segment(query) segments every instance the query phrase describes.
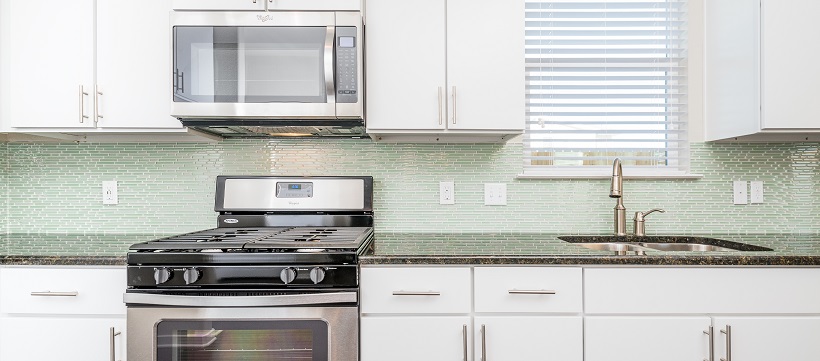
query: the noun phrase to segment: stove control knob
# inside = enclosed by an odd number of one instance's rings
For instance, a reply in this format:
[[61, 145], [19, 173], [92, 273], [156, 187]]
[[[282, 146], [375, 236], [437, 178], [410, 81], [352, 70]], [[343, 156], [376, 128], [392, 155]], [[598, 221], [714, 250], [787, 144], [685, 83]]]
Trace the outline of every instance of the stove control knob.
[[325, 277], [325, 269], [321, 267], [316, 267], [312, 268], [309, 275], [311, 280], [315, 284], [317, 284], [323, 281]]
[[294, 281], [297, 275], [297, 270], [292, 267], [288, 267], [281, 270], [280, 274], [280, 278], [284, 283], [285, 284], [289, 284]]
[[197, 268], [194, 267], [186, 269], [185, 270], [183, 274], [183, 278], [186, 284], [190, 284], [194, 283], [199, 280], [201, 276], [201, 271]]
[[168, 281], [172, 278], [172, 274], [170, 269], [166, 268], [162, 267], [164, 268], [154, 268], [154, 278], [157, 285], [162, 284]]

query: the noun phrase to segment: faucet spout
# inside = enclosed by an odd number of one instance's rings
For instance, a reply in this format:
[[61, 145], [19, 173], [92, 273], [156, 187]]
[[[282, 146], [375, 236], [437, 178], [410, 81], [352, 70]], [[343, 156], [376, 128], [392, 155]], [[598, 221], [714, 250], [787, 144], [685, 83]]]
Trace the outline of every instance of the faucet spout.
[[613, 167], [611, 179], [611, 185], [609, 197], [614, 198], [618, 198], [622, 197], [623, 182], [622, 167], [621, 160], [616, 157], [613, 163]]
[[626, 230], [626, 209], [623, 204], [623, 179], [621, 159], [615, 158], [613, 165], [613, 170], [611, 180], [611, 185], [609, 197], [617, 199], [616, 205], [614, 209], [614, 234], [617, 236], [623, 236], [627, 235]]

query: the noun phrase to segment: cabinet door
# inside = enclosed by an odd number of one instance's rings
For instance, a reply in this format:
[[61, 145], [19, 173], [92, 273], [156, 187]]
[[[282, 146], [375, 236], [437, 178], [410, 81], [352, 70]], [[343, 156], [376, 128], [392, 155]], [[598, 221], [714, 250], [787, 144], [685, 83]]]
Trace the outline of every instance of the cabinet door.
[[820, 359], [820, 318], [814, 317], [747, 317], [727, 318], [719, 317], [714, 319], [716, 338], [716, 359], [726, 358], [727, 346], [727, 336], [718, 330], [725, 330], [727, 325], [731, 326], [731, 360], [756, 361], [787, 360], [792, 361], [815, 361]]
[[[25, 0], [7, 0], [8, 13], [1, 17], [11, 35], [5, 38], [9, 41], [4, 61], [9, 61], [7, 65], [9, 88], [4, 106], [9, 106], [10, 126], [20, 128], [85, 128], [94, 126], [91, 94], [93, 90], [94, 60], [94, 21], [94, 0], [76, 0], [67, 5], [64, 1], [50, 0], [35, 1]], [[80, 86], [88, 95], [81, 95]]]
[[474, 352], [475, 360], [534, 361], [544, 360], [583, 361], [583, 323], [581, 317], [544, 317], [522, 316], [494, 317], [485, 317], [476, 317], [474, 321], [475, 348]]
[[501, 2], [490, 0], [447, 0], [447, 65], [449, 112], [447, 128], [469, 130], [506, 130], [523, 131], [525, 118], [525, 70], [524, 47], [524, 0], [513, 0]]
[[820, 128], [820, 113], [815, 106], [820, 98], [820, 69], [817, 65], [817, 59], [820, 55], [820, 42], [806, 40], [820, 38], [820, 28], [816, 23], [817, 15], [820, 11], [820, 2], [813, 0], [763, 0], [761, 8], [761, 62], [763, 111], [761, 129], [799, 129]]
[[360, 351], [360, 361], [417, 361], [421, 360], [430, 361], [454, 361], [471, 359], [464, 353], [469, 353], [469, 333], [471, 329], [470, 317], [426, 317], [422, 316], [398, 317], [367, 316], [361, 318]]
[[109, 361], [111, 352], [110, 337], [110, 328], [114, 327], [116, 332], [122, 332], [114, 340], [114, 351], [116, 360], [125, 360], [125, 318], [82, 318], [53, 316], [55, 317], [7, 317], [0, 319], [0, 359], [7, 361], [42, 360], [87, 361]]
[[[642, 361], [678, 361], [709, 360], [709, 336], [705, 333], [711, 324], [709, 317], [585, 317], [584, 336], [585, 361], [604, 361], [619, 360]], [[718, 333], [716, 327], [714, 332]]]
[[367, 44], [366, 61], [366, 78], [367, 105], [366, 125], [369, 130], [444, 130], [446, 121], [445, 56], [445, 1], [441, 0], [366, 0], [366, 39]]
[[265, 10], [265, 3], [272, 0], [172, 0], [171, 3], [173, 9], [178, 10]]
[[171, 7], [167, 0], [142, 0], [138, 6], [117, 0], [97, 0], [97, 84], [102, 95], [97, 95], [99, 115], [98, 128], [182, 128], [181, 123], [170, 115], [171, 83], [169, 14]]

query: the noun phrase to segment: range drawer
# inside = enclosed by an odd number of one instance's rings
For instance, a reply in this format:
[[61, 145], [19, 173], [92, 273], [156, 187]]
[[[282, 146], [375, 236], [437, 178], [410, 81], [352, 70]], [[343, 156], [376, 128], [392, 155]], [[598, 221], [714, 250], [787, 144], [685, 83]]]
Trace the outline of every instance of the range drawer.
[[475, 312], [582, 312], [582, 268], [516, 267], [475, 267]]
[[362, 313], [469, 313], [471, 308], [471, 273], [469, 268], [465, 267], [450, 268], [442, 267], [418, 267], [406, 268], [368, 267], [361, 270], [360, 288]]
[[126, 287], [126, 268], [43, 268], [21, 267], [19, 268], [4, 268], [0, 274], [0, 312], [11, 314], [77, 314], [122, 315], [126, 312], [122, 297]]

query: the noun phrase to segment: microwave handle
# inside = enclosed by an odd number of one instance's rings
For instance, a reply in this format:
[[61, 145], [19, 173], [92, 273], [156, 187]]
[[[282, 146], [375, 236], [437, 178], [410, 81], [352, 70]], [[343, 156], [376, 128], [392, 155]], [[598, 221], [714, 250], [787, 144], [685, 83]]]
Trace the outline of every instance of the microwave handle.
[[335, 30], [335, 26], [328, 26], [325, 40], [324, 65], [327, 99], [328, 103], [335, 103], [334, 60]]
[[169, 295], [142, 293], [125, 293], [123, 299], [125, 304], [135, 304], [165, 306], [211, 307], [259, 307], [316, 305], [344, 303], [354, 303], [358, 301], [357, 292], [329, 292], [327, 293], [258, 296], [197, 296]]

